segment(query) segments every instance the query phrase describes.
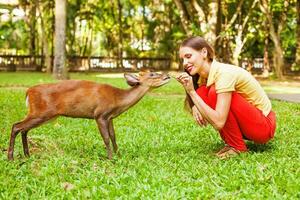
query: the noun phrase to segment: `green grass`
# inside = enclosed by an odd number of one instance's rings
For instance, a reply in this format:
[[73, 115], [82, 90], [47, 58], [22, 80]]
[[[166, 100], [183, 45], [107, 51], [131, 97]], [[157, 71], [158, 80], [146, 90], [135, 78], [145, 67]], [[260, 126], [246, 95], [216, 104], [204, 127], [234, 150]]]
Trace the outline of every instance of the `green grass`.
[[[167, 85], [149, 93], [135, 106], [114, 120], [117, 142], [120, 149], [120, 156], [114, 156], [112, 161], [105, 159], [106, 153], [102, 140], [93, 120], [61, 118], [35, 129], [29, 132], [31, 158], [24, 158], [20, 135], [16, 138], [15, 161], [7, 162], [7, 149], [11, 127], [13, 123], [22, 119], [27, 113], [24, 99], [25, 87], [42, 82], [54, 82], [49, 75], [35, 73], [0, 73], [0, 128], [1, 132], [0, 143], [1, 154], [0, 161], [0, 199], [151, 199], [300, 199], [300, 153], [300, 104], [272, 101], [278, 119], [276, 137], [266, 145], [256, 145], [248, 142], [250, 152], [228, 160], [220, 160], [212, 154], [224, 145], [218, 134], [211, 127], [201, 128], [196, 125], [191, 118], [183, 109], [184, 92], [181, 86], [173, 80]], [[71, 74], [73, 79], [86, 79], [109, 83], [119, 87], [127, 87], [123, 78], [108, 78], [96, 76], [98, 74]]]

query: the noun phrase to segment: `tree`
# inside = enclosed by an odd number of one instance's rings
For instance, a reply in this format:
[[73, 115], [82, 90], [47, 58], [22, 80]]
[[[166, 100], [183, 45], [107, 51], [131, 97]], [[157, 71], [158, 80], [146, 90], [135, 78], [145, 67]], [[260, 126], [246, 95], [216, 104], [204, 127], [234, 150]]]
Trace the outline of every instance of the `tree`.
[[[236, 65], [238, 66], [239, 64], [239, 57], [245, 44], [247, 41], [248, 37], [246, 37], [245, 29], [250, 17], [252, 11], [255, 7], [258, 2], [258, 0], [254, 0], [251, 5], [250, 9], [247, 10], [247, 14], [244, 14], [245, 17], [240, 16], [240, 19], [238, 23], [236, 23], [236, 27], [237, 27], [236, 33], [234, 37], [235, 43], [232, 55], [231, 62]], [[241, 11], [236, 14], [238, 15], [242, 15]], [[244, 2], [242, 1], [241, 1], [239, 2]]]
[[[296, 55], [295, 63], [299, 63], [300, 39], [299, 24], [299, 8], [296, 12], [296, 4], [297, 0], [242, 0], [238, 1], [234, 0], [68, 0], [66, 16], [62, 17], [58, 17], [59, 13], [55, 15], [54, 0], [19, 0], [19, 4], [3, 7], [8, 11], [1, 11], [0, 50], [6, 53], [27, 55], [31, 53], [35, 55], [42, 54], [45, 58], [45, 64], [50, 72], [50, 56], [54, 54], [54, 33], [56, 41], [56, 58], [56, 73], [66, 72], [65, 61], [66, 55], [73, 56], [107, 56], [122, 59], [122, 56], [131, 57], [168, 57], [173, 59], [174, 68], [178, 66], [178, 47], [182, 39], [194, 35], [200, 35], [210, 42], [215, 48], [217, 58], [221, 58], [225, 62], [230, 62], [237, 65], [241, 57], [251, 58], [264, 56], [266, 64], [269, 57], [274, 59], [275, 73], [282, 73], [284, 59], [289, 58]], [[14, 8], [21, 8], [24, 14], [21, 18], [15, 15]], [[61, 31], [58, 24], [64, 24], [65, 17], [67, 21], [64, 30], [65, 36], [60, 35]], [[66, 0], [57, 3], [60, 8]], [[77, 64], [81, 64], [78, 60], [74, 60]], [[122, 62], [118, 62], [120, 67]]]
[[123, 30], [122, 13], [122, 5], [120, 0], [117, 0], [118, 14], [118, 27], [119, 37], [118, 54], [118, 67], [123, 68], [123, 33], [122, 29]]
[[[47, 26], [47, 20], [51, 19], [52, 17], [50, 13], [52, 13], [53, 7], [53, 2], [51, 1], [46, 0], [44, 1], [40, 1], [37, 6], [40, 20], [41, 31], [42, 49], [44, 50], [42, 50], [44, 58], [44, 64], [46, 67], [46, 72], [50, 74], [52, 70], [51, 54], [50, 49], [50, 44], [53, 44], [53, 41], [48, 39], [49, 38], [53, 39], [50, 37], [51, 31]], [[51, 8], [49, 11], [49, 7]], [[50, 25], [51, 27], [51, 22]]]
[[67, 79], [68, 77], [68, 73], [65, 61], [66, 57], [66, 52], [65, 48], [66, 44], [66, 8], [67, 0], [55, 0], [55, 36], [54, 63], [53, 76], [57, 79]]
[[200, 33], [209, 43], [214, 44], [216, 40], [216, 32], [218, 12], [220, 1], [214, 0], [210, 0], [212, 1], [207, 0], [199, 4], [197, 0], [191, 0], [187, 1], [181, 0], [174, 0], [176, 6], [180, 14], [180, 19], [183, 29], [188, 37], [195, 34], [199, 35]]
[[178, 10], [179, 10], [180, 16], [181, 25], [182, 25], [184, 32], [188, 35], [186, 36], [191, 36], [192, 34], [190, 27], [189, 27], [191, 22], [190, 21], [190, 17], [186, 7], [183, 0], [174, 0], [175, 4], [176, 5]]
[[300, 68], [300, 0], [297, 0], [296, 5], [297, 20], [296, 35], [296, 47], [295, 60], [293, 64], [293, 68], [299, 70]]
[[[277, 78], [282, 79], [283, 77], [284, 57], [281, 39], [280, 35], [285, 25], [286, 19], [286, 14], [289, 3], [287, 0], [284, 0], [282, 5], [282, 10], [280, 13], [279, 20], [275, 26], [274, 21], [274, 14], [271, 8], [270, 0], [260, 0], [261, 3], [260, 6], [261, 11], [263, 12], [269, 25], [270, 37], [274, 44], [273, 59], [273, 63], [275, 71]], [[276, 26], [277, 24], [277, 28], [275, 28]]]
[[270, 66], [269, 63], [269, 50], [268, 52], [269, 48], [269, 26], [266, 22], [263, 27], [264, 27], [264, 55], [263, 59], [264, 63], [263, 75], [264, 77], [268, 77], [269, 75]]

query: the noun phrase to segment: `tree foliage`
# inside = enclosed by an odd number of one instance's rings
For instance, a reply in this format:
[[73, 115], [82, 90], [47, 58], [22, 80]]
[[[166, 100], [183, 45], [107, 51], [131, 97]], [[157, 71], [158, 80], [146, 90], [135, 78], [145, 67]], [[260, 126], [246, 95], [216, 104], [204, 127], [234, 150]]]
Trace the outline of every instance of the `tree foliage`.
[[[218, 58], [233, 63], [238, 64], [242, 57], [263, 57], [268, 50], [271, 58], [279, 53], [278, 47], [281, 48], [283, 58], [295, 57], [299, 37], [297, 20], [298, 14], [296, 4], [298, 0], [239, 0], [128, 0], [69, 0], [67, 10], [66, 47], [67, 55], [96, 56], [107, 56], [118, 57], [122, 56], [141, 57], [145, 56], [158, 57], [171, 57], [177, 61], [177, 49], [181, 40], [189, 35], [201, 35], [210, 41], [215, 48]], [[0, 48], [1, 54], [32, 54], [41, 55], [45, 54], [44, 41], [47, 41], [47, 50], [53, 55], [54, 13], [54, 0], [21, 0], [18, 5], [0, 5], [1, 11]], [[24, 15], [19, 17], [15, 9], [23, 10]], [[269, 22], [267, 16], [271, 17]]]

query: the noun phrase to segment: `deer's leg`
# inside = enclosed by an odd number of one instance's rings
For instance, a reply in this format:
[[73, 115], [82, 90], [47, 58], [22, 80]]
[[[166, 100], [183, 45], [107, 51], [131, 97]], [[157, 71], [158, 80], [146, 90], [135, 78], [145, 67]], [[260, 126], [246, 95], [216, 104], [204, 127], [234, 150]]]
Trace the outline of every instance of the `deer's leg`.
[[116, 142], [115, 133], [113, 125], [113, 123], [112, 119], [110, 120], [109, 121], [109, 136], [111, 140], [113, 147], [114, 152], [116, 153], [118, 151], [118, 147]]
[[97, 122], [98, 128], [104, 141], [106, 147], [108, 159], [112, 159], [112, 152], [110, 147], [109, 134], [109, 124], [108, 120], [105, 119], [101, 117], [100, 116], [97, 120]]
[[17, 123], [13, 125], [12, 128], [11, 133], [9, 146], [8, 151], [8, 158], [9, 160], [13, 160], [13, 155], [14, 149], [15, 139], [18, 134], [21, 130], [16, 127], [19, 123]]
[[23, 131], [22, 133], [21, 131], [22, 137], [22, 141], [23, 147], [24, 155], [28, 157], [30, 156], [29, 151], [28, 144], [27, 135], [28, 131]]
[[27, 132], [31, 129], [38, 126], [47, 121], [54, 117], [53, 116], [41, 117], [37, 117], [27, 116], [23, 121], [16, 123], [13, 125], [11, 133], [10, 142], [8, 150], [8, 158], [9, 160], [13, 160], [13, 156], [14, 150], [15, 139], [19, 132], [22, 132], [22, 135], [23, 149], [26, 156], [29, 156], [29, 153], [27, 141]]

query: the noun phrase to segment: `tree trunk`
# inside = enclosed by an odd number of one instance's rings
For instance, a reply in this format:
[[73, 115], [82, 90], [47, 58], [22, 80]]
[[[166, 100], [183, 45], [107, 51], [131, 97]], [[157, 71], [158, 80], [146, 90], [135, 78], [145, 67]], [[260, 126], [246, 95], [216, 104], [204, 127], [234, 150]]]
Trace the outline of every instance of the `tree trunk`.
[[[122, 20], [122, 5], [120, 1], [121, 0], [118, 0], [118, 16], [119, 32], [119, 36], [118, 53], [118, 67], [123, 68], [123, 33], [122, 29], [123, 25]], [[143, 43], [143, 39], [142, 37], [142, 41]]]
[[297, 47], [296, 49], [295, 60], [293, 64], [293, 68], [297, 70], [298, 69], [299, 71], [300, 67], [300, 0], [297, 0], [296, 6], [297, 14], [297, 21], [296, 38], [296, 43], [297, 41], [296, 47]]
[[86, 56], [86, 52], [88, 47], [89, 38], [90, 34], [89, 36], [89, 30], [90, 28], [88, 24], [89, 24], [88, 21], [84, 28], [84, 30], [82, 36], [82, 42], [81, 46], [82, 46], [81, 52], [81, 56]]
[[269, 77], [269, 72], [270, 68], [269, 63], [269, 57], [268, 53], [269, 45], [269, 27], [267, 23], [265, 23], [264, 26], [265, 37], [264, 38], [264, 55], [263, 62], [264, 60], [263, 71], [263, 77]]
[[[275, 71], [277, 78], [282, 79], [283, 77], [283, 73], [282, 71], [284, 66], [284, 62], [283, 51], [281, 46], [281, 42], [279, 36], [275, 33], [273, 24], [271, 24], [270, 31], [270, 35], [275, 47], [273, 54], [273, 63]], [[273, 29], [272, 27], [273, 25]]]
[[[230, 45], [230, 41], [227, 35], [228, 34], [224, 34], [224, 35], [221, 39], [221, 47], [219, 51], [219, 57], [222, 62], [230, 63]], [[223, 26], [226, 27], [228, 26], [228, 14], [224, 13], [223, 13], [224, 15]], [[227, 10], [228, 8], [226, 4], [222, 4], [222, 10]], [[226, 29], [225, 30], [226, 32]]]
[[51, 45], [52, 43], [51, 48], [51, 67], [53, 68], [49, 70], [53, 71], [54, 65], [54, 54], [55, 38], [55, 1], [52, 5], [51, 10], [51, 30], [50, 28], [51, 36], [51, 42], [52, 40]]
[[197, 0], [190, 0], [190, 2], [196, 12], [196, 13], [198, 17], [199, 29], [200, 27], [201, 32], [205, 33], [206, 31], [207, 33], [206, 27], [207, 23], [204, 11], [203, 10], [199, 4], [198, 4]]
[[284, 64], [283, 51], [281, 47], [282, 46], [279, 46], [275, 47], [274, 55], [273, 56], [273, 60], [276, 76], [277, 78], [282, 79], [283, 79], [283, 70]]
[[235, 47], [233, 51], [231, 63], [232, 62], [234, 65], [239, 66], [239, 56], [241, 52], [243, 47], [243, 43], [242, 38], [243, 29], [242, 25], [238, 24], [237, 33], [235, 36]]
[[36, 54], [36, 40], [35, 42], [36, 36], [36, 3], [37, 2], [33, 1], [31, 2], [30, 3], [30, 13], [29, 20], [30, 36], [30, 45], [29, 52], [31, 56], [37, 55]]
[[191, 37], [192, 33], [189, 27], [189, 21], [190, 21], [186, 6], [185, 5], [183, 1], [179, 0], [174, 0], [176, 6], [179, 11], [180, 15], [180, 18], [181, 24], [185, 32], [189, 37], [190, 35]]
[[[30, 61], [30, 63], [31, 65], [36, 67], [36, 59], [35, 57], [37, 53], [37, 49], [36, 32], [36, 0], [34, 0], [28, 2], [29, 8], [29, 15], [26, 21], [29, 27], [29, 33], [30, 31], [29, 38], [29, 53], [32, 57], [32, 59]], [[38, 70], [37, 67], [36, 70]]]
[[55, 0], [55, 47], [54, 52], [55, 56], [54, 59], [54, 63], [53, 76], [57, 79], [66, 79], [68, 78], [68, 74], [65, 61], [66, 59], [66, 54], [65, 56], [66, 50], [65, 51], [66, 37], [66, 0]]
[[275, 50], [274, 48], [273, 57], [273, 63], [275, 71], [276, 77], [280, 79], [284, 78], [283, 77], [283, 73], [284, 61], [283, 52], [281, 44], [280, 35], [281, 30], [285, 21], [283, 16], [279, 19], [281, 19], [281, 23], [278, 26], [277, 32], [276, 33], [275, 28], [273, 22], [273, 17], [269, 7], [269, 1], [267, 0], [261, 0], [261, 4], [260, 7], [262, 11], [265, 15], [267, 19], [269, 26], [270, 33], [270, 37], [274, 44]]
[[46, 31], [45, 21], [42, 15], [44, 9], [43, 5], [39, 4], [38, 7], [40, 15], [41, 26], [41, 30], [42, 34], [41, 33], [42, 40], [43, 52], [45, 61], [46, 71], [49, 75], [51, 72], [51, 67], [52, 69], [51, 62], [51, 57], [50, 55], [48, 42], [49, 42], [47, 38], [48, 38], [48, 35]]
[[220, 34], [222, 30], [222, 9], [221, 0], [218, 0], [218, 8], [217, 15], [216, 32], [216, 39], [213, 45], [214, 45], [214, 49], [216, 50], [222, 47]]
[[[255, 8], [257, 3], [258, 3], [258, 0], [254, 0], [251, 6], [250, 11], [249, 9], [246, 15], [242, 21], [243, 21], [242, 25], [241, 22], [240, 22], [236, 24], [237, 26], [237, 32], [235, 36], [235, 47], [233, 51], [232, 59], [232, 63], [237, 66], [239, 65], [239, 57], [245, 44], [247, 40], [247, 37], [243, 37], [243, 35], [246, 25], [247, 24], [253, 9]], [[237, 11], [231, 20], [231, 27], [238, 15], [241, 17], [245, 14], [240, 12], [243, 9], [241, 9], [243, 1], [240, 1], [238, 7]]]
[[207, 24], [207, 30], [208, 30], [205, 34], [204, 32], [204, 37], [210, 44], [214, 44], [216, 40], [216, 28], [217, 22], [218, 6], [218, 2], [216, 0], [212, 0], [211, 4], [210, 2], [209, 5], [209, 10], [210, 10], [208, 19]]
[[[214, 45], [216, 42], [216, 36], [218, 32], [219, 34], [219, 30], [217, 26], [218, 20], [221, 15], [219, 15], [220, 13], [220, 9], [219, 8], [221, 4], [221, 0], [213, 0], [208, 4], [209, 10], [208, 8], [209, 14], [205, 15], [204, 9], [200, 6], [197, 0], [191, 0], [189, 1], [193, 9], [194, 10], [189, 9], [190, 13], [189, 11], [190, 16], [194, 15], [195, 12], [198, 18], [199, 29], [201, 30], [203, 36], [210, 44]], [[183, 7], [184, 5], [182, 1]]]
[[93, 20], [92, 20], [90, 28], [90, 39], [89, 44], [88, 59], [88, 69], [90, 72], [91, 66], [91, 61], [90, 59], [92, 55], [93, 51], [93, 36], [94, 38], [93, 33], [94, 28], [93, 25]]

